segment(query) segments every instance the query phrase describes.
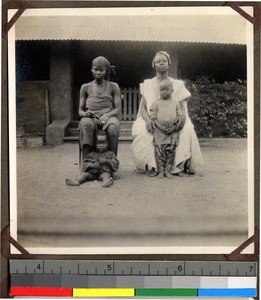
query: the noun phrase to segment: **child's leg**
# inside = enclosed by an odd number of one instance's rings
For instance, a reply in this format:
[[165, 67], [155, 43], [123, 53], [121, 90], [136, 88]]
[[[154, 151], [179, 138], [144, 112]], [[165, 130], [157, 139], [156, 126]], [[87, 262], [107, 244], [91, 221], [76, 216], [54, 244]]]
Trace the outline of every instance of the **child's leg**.
[[96, 175], [94, 175], [88, 172], [84, 172], [82, 173], [75, 179], [66, 179], [66, 184], [73, 186], [78, 186], [84, 182], [94, 180], [97, 178]]
[[164, 174], [165, 176], [166, 177], [170, 179], [174, 178], [174, 176], [170, 173], [172, 168], [172, 166], [174, 162], [175, 155], [176, 145], [167, 145], [166, 149], [165, 147], [166, 162]]
[[104, 172], [105, 173], [101, 173], [99, 176], [99, 180], [103, 181], [102, 182], [102, 187], [107, 187], [112, 185], [113, 183], [113, 179], [111, 175], [111, 174]]
[[155, 158], [158, 170], [158, 176], [160, 179], [164, 178], [164, 172], [165, 160], [164, 145], [155, 145]]

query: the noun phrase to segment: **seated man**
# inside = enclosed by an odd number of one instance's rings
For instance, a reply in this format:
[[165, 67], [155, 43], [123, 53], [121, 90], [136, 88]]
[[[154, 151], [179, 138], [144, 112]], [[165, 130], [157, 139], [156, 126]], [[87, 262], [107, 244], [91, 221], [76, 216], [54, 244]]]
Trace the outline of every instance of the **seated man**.
[[80, 132], [79, 135], [80, 143], [82, 151], [82, 156], [84, 157], [91, 152], [94, 146], [94, 133], [98, 126], [107, 132], [108, 137], [109, 149], [117, 156], [120, 121], [118, 117], [121, 111], [121, 103], [120, 90], [118, 84], [113, 82], [109, 81], [109, 76], [110, 72], [113, 68], [107, 59], [101, 56], [94, 59], [92, 63], [92, 72], [94, 80], [81, 86], [80, 92], [79, 115], [81, 118], [79, 125]]

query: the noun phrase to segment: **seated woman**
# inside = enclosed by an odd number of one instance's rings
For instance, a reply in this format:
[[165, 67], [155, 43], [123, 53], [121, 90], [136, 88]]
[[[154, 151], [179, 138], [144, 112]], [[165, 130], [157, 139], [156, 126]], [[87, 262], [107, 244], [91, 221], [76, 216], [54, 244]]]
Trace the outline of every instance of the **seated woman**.
[[120, 90], [118, 84], [113, 82], [109, 81], [109, 76], [110, 72], [113, 68], [105, 57], [99, 56], [93, 60], [91, 69], [94, 80], [81, 86], [80, 92], [79, 111], [79, 115], [81, 118], [79, 125], [79, 137], [82, 150], [82, 157], [84, 157], [93, 150], [95, 143], [95, 132], [98, 126], [106, 132], [108, 136], [109, 149], [117, 156], [120, 121], [118, 117], [121, 111], [121, 105]]
[[186, 88], [182, 80], [176, 80], [168, 76], [168, 72], [171, 62], [169, 54], [163, 51], [159, 51], [155, 56], [152, 62], [152, 66], [156, 72], [156, 77], [146, 80], [140, 84], [140, 90], [142, 97], [141, 102], [136, 121], [134, 122], [132, 130], [132, 135], [134, 139], [131, 148], [133, 157], [137, 171], [144, 172], [149, 176], [157, 176], [157, 169], [154, 152], [153, 139], [153, 133], [155, 126], [154, 122], [149, 118], [149, 111], [153, 102], [160, 98], [159, 89], [159, 85], [163, 80], [168, 79], [173, 83], [173, 89], [172, 98], [178, 102], [181, 106], [182, 114], [178, 122], [177, 128], [179, 129], [179, 143], [176, 149], [175, 159], [171, 170], [171, 174], [182, 176], [195, 173], [197, 168], [201, 166], [203, 161], [197, 137], [192, 123], [189, 117], [187, 109], [187, 102], [191, 95], [189, 91]]

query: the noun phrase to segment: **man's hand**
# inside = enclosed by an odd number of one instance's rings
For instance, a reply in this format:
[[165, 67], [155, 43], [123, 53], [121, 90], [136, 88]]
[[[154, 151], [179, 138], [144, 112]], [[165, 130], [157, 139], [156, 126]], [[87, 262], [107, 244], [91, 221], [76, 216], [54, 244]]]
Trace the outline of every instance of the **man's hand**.
[[104, 114], [100, 117], [100, 118], [98, 122], [99, 125], [104, 126], [107, 122], [110, 116], [106, 113]]

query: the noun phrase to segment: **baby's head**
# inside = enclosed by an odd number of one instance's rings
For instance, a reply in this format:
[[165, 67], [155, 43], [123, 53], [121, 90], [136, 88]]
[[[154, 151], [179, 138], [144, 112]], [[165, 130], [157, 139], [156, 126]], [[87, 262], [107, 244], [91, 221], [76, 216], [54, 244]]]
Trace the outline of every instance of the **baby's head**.
[[160, 82], [159, 87], [161, 99], [166, 100], [171, 99], [172, 94], [173, 90], [173, 86], [172, 82], [168, 79], [164, 79], [164, 80]]
[[105, 152], [108, 148], [108, 141], [106, 132], [102, 130], [98, 130], [96, 134], [96, 149], [100, 152]]

